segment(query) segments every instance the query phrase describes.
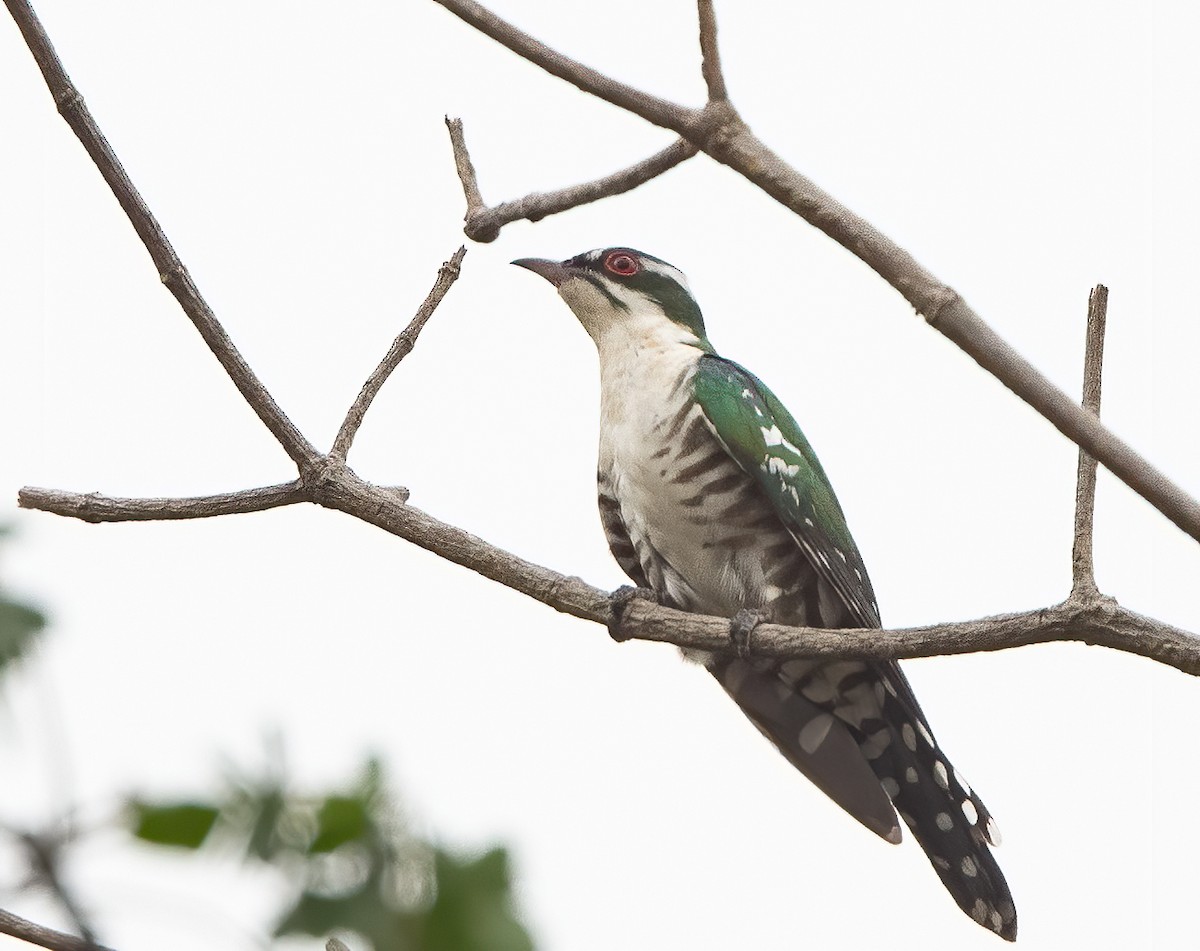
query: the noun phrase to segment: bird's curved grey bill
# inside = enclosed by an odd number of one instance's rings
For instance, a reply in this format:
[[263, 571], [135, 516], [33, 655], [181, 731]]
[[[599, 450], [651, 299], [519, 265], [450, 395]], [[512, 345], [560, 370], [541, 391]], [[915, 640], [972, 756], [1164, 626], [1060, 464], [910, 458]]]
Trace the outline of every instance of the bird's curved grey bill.
[[533, 258], [523, 258], [510, 262], [514, 265], [525, 268], [541, 276], [557, 287], [569, 276], [569, 269], [562, 263], [547, 259]]

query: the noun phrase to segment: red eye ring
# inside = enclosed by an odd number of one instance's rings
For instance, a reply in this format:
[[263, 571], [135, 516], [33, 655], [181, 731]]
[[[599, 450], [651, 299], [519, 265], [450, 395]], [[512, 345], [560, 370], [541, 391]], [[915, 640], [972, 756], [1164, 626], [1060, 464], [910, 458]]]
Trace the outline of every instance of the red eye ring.
[[606, 270], [615, 275], [623, 277], [628, 277], [637, 273], [641, 267], [638, 261], [631, 253], [624, 251], [613, 251], [608, 254], [603, 262]]

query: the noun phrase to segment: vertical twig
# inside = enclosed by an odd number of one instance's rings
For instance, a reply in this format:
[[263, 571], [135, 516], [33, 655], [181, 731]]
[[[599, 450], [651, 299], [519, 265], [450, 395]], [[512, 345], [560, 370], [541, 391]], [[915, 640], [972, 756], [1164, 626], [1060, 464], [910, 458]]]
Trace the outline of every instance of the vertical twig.
[[465, 218], [469, 220], [475, 213], [484, 209], [485, 205], [478, 184], [476, 171], [466, 146], [462, 120], [446, 116], [445, 122], [449, 132], [453, 151], [456, 169], [462, 185], [467, 206]]
[[[1073, 580], [1071, 598], [1088, 599], [1100, 596], [1094, 577], [1093, 546], [1094, 507], [1097, 473], [1097, 460], [1081, 448], [1078, 461], [1072, 571]], [[1089, 295], [1082, 402], [1083, 408], [1099, 418], [1100, 409], [1103, 356], [1107, 308], [1108, 288], [1098, 284]]]
[[708, 89], [708, 102], [725, 102], [729, 99], [720, 59], [717, 38], [717, 27], [712, 0], [698, 0], [698, 13], [702, 59], [701, 71]]

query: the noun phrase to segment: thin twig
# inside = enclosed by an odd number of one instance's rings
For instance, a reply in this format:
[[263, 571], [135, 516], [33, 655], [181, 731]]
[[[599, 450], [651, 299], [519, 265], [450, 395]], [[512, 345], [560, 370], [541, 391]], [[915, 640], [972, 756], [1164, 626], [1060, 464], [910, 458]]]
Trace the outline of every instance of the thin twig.
[[412, 320], [395, 339], [386, 355], [363, 385], [358, 396], [348, 411], [333, 444], [331, 456], [339, 460], [344, 460], [370, 405], [388, 378], [400, 363], [412, 350], [420, 333], [460, 274], [460, 267], [466, 253], [466, 247], [460, 247], [439, 270], [437, 280]]
[[709, 102], [724, 102], [728, 100], [728, 94], [720, 60], [717, 36], [717, 25], [712, 0], [698, 0], [698, 11], [700, 44], [702, 56], [701, 71], [707, 87]]
[[[1077, 476], [1073, 552], [1072, 556], [1073, 576], [1072, 598], [1090, 598], [1100, 596], [1094, 577], [1093, 544], [1094, 510], [1098, 462], [1081, 447], [1079, 451]], [[1107, 310], [1108, 288], [1098, 284], [1089, 295], [1082, 398], [1083, 408], [1097, 417], [1100, 413], [1102, 372]]]
[[494, 241], [506, 225], [519, 220], [537, 221], [582, 205], [629, 191], [653, 179], [697, 154], [699, 148], [684, 139], [679, 139], [663, 150], [636, 164], [599, 179], [547, 193], [536, 193], [489, 208], [483, 205], [475, 178], [474, 167], [465, 143], [461, 119], [447, 119], [457, 167], [467, 205], [464, 232], [470, 239], [483, 243]]
[[463, 188], [467, 209], [464, 218], [469, 223], [474, 215], [486, 207], [479, 188], [475, 169], [466, 146], [462, 119], [446, 116], [445, 121], [450, 136], [457, 173]]
[[284, 484], [202, 497], [174, 498], [114, 498], [95, 493], [81, 494], [37, 487], [23, 487], [18, 494], [19, 507], [39, 510], [92, 523], [192, 519], [251, 513], [307, 501], [307, 491], [299, 480]]
[[756, 137], [727, 102], [715, 102], [698, 111], [653, 99], [549, 48], [471, 0], [436, 0], [463, 20], [522, 57], [583, 90], [683, 136], [713, 158], [731, 168], [856, 255], [895, 288], [925, 319], [1079, 446], [1083, 448], [1186, 533], [1200, 542], [1200, 504], [1125, 444], [1027, 362], [969, 307], [959, 294], [935, 278], [905, 250], [793, 168]]
[[[1193, 675], [1200, 675], [1200, 637], [1124, 609], [1111, 599], [1102, 597], [1083, 603], [1070, 599], [1053, 607], [983, 619], [896, 630], [832, 630], [764, 624], [754, 630], [752, 650], [765, 656], [893, 659], [998, 650], [1052, 641], [1081, 641], [1148, 657]], [[496, 547], [459, 528], [440, 521], [387, 490], [366, 483], [345, 466], [332, 460], [310, 484], [311, 500], [374, 525], [566, 614], [607, 625], [611, 612], [610, 594], [575, 577], [564, 575]], [[623, 614], [622, 634], [630, 638], [663, 642], [709, 651], [729, 648], [729, 619], [687, 613], [636, 600]], [[143, 512], [138, 503], [76, 495], [115, 518], [125, 503], [132, 518]], [[57, 504], [44, 510], [76, 517], [66, 493], [57, 493]]]
[[110, 949], [82, 938], [39, 925], [5, 910], [0, 910], [0, 934], [4, 934], [52, 951], [112, 951]]
[[171, 292], [247, 402], [297, 465], [302, 467], [316, 459], [317, 452], [285, 415], [251, 369], [216, 318], [153, 215], [90, 114], [81, 95], [67, 75], [44, 29], [27, 0], [4, 0], [41, 71], [60, 113], [81, 142], [112, 191], [150, 255], [161, 279]]

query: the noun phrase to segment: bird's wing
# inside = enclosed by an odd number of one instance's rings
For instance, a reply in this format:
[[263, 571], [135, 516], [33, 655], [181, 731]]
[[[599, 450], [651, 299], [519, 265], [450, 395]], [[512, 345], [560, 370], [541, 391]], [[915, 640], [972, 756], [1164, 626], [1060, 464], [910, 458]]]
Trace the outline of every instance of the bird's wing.
[[[883, 788], [912, 830], [954, 899], [967, 914], [1010, 941], [1016, 937], [1016, 916], [1010, 891], [987, 845], [996, 843], [995, 826], [979, 797], [968, 788], [938, 747], [909, 683], [895, 662], [845, 662], [846, 674], [833, 692], [849, 698], [866, 683], [879, 700], [879, 716], [849, 718], [862, 757], [856, 757], [857, 776], [839, 763], [836, 771], [805, 747], [805, 737], [818, 736], [815, 725], [822, 723], [819, 704], [805, 708], [775, 682], [797, 664], [803, 676], [787, 688], [804, 693], [801, 683], [814, 672], [826, 673], [839, 667], [791, 661], [759, 669], [749, 662], [731, 657], [712, 671], [757, 725], [791, 761], [856, 818], [886, 838], [898, 841], [899, 835], [886, 827], [888, 816], [878, 799]], [[713, 433], [737, 464], [755, 480], [821, 579], [834, 589], [847, 611], [834, 626], [879, 627], [879, 611], [867, 573], [827, 477], [808, 442], [788, 411], [762, 382], [737, 364], [708, 354], [700, 360], [694, 380], [695, 393]], [[862, 781], [867, 763], [878, 782]]]
[[705, 355], [699, 362], [694, 379], [695, 395], [716, 438], [742, 469], [756, 481], [774, 507], [780, 519], [819, 574], [838, 594], [852, 616], [846, 626], [879, 627], [879, 611], [869, 577], [827, 476], [806, 438], [786, 408], [759, 379], [736, 363], [714, 355]]

